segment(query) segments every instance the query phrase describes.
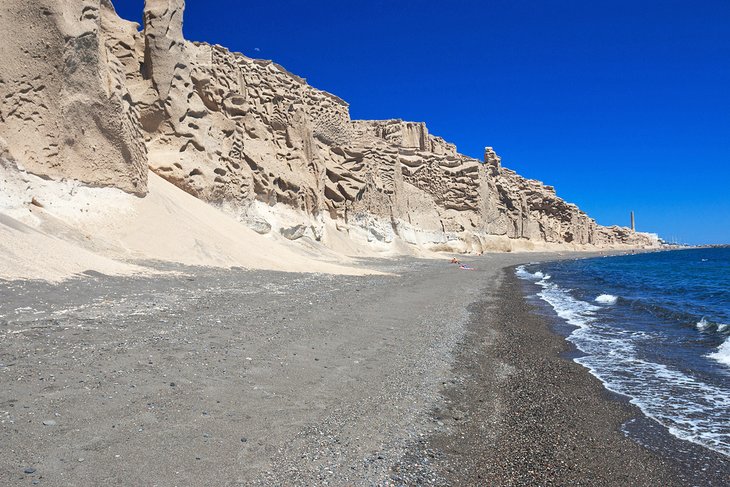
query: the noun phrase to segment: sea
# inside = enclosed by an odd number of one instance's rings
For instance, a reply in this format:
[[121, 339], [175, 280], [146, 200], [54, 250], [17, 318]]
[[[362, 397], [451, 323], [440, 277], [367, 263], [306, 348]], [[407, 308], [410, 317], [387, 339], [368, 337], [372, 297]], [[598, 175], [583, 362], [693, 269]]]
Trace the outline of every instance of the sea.
[[645, 416], [643, 428], [624, 425], [625, 433], [646, 446], [658, 446], [657, 425], [681, 443], [689, 442], [700, 447], [692, 451], [711, 451], [730, 458], [730, 248], [699, 248], [543, 263], [536, 262], [517, 267], [516, 274], [523, 279], [528, 294], [552, 320], [556, 331], [576, 346], [571, 358], [588, 369], [606, 388], [638, 406]]

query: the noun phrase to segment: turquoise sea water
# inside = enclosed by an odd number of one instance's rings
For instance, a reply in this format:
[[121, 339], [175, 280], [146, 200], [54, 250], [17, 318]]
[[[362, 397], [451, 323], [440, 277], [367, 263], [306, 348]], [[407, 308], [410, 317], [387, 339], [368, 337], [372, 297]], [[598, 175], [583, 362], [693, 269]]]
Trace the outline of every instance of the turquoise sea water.
[[730, 456], [730, 248], [686, 250], [546, 263], [534, 263], [517, 268], [516, 274], [525, 280], [528, 290], [551, 308], [561, 329], [582, 354], [575, 360], [586, 367], [610, 390], [627, 396], [650, 418], [665, 426], [673, 436]]

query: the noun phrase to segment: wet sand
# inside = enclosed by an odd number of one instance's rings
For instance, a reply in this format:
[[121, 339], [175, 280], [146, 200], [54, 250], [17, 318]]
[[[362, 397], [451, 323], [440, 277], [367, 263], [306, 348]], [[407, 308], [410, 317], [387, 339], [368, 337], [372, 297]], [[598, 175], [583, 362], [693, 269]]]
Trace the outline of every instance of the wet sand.
[[584, 485], [671, 485], [672, 467], [626, 438], [616, 429], [632, 412], [606, 397], [599, 383], [574, 363], [557, 357], [564, 341], [544, 329], [514, 326], [532, 317], [514, 281], [504, 277], [503, 268], [528, 261], [570, 257], [566, 254], [491, 254], [466, 261], [477, 270], [464, 271], [443, 261], [370, 261], [366, 264], [394, 275], [348, 276], [289, 274], [276, 272], [170, 267], [179, 274], [153, 277], [112, 277], [93, 275], [55, 285], [34, 281], [0, 281], [0, 485], [223, 485], [384, 485], [388, 484], [491, 485], [579, 484]]

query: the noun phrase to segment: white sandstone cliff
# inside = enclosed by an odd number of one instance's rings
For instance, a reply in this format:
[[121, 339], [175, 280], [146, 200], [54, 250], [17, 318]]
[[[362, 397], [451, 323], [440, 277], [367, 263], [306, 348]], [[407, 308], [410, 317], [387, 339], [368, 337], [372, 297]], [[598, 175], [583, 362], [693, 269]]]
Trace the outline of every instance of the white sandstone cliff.
[[402, 251], [408, 248], [463, 251], [504, 250], [552, 247], [577, 248], [656, 245], [656, 240], [622, 227], [601, 227], [579, 209], [557, 197], [552, 187], [524, 178], [501, 166], [500, 158], [488, 147], [482, 162], [458, 153], [455, 146], [429, 133], [425, 124], [398, 120], [367, 121], [350, 119], [347, 102], [318, 89], [271, 61], [253, 59], [220, 46], [187, 41], [182, 34], [184, 0], [146, 0], [143, 30], [119, 18], [108, 0], [9, 0], [0, 17], [0, 144], [7, 156], [2, 159], [5, 170], [24, 170], [44, 178], [77, 180], [92, 186], [112, 187], [143, 197], [147, 190], [147, 168], [191, 195], [219, 207], [260, 234], [275, 234], [294, 241], [302, 237], [335, 248], [346, 238], [358, 244], [367, 243], [376, 248]]

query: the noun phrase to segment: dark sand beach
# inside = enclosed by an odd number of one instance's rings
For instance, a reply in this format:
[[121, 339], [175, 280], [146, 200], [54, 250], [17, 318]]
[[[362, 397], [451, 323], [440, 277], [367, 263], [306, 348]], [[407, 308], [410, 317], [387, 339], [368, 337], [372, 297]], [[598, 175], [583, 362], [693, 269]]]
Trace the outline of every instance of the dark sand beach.
[[682, 485], [676, 463], [666, 461], [626, 438], [618, 428], [637, 411], [607, 395], [600, 383], [579, 366], [559, 355], [567, 346], [529, 307], [508, 267], [530, 260], [569, 258], [568, 254], [491, 254], [466, 261], [477, 270], [465, 271], [444, 261], [400, 260], [367, 263], [392, 275], [358, 277], [179, 267], [175, 275], [139, 278], [93, 275], [55, 285], [34, 281], [0, 282], [0, 485], [12, 485], [320, 485]]
[[[674, 437], [664, 428], [646, 417], [624, 397], [611, 393], [583, 367], [569, 358], [576, 353], [572, 345], [551, 330], [550, 323], [539, 309], [524, 296], [522, 283], [508, 267], [489, 297], [474, 306], [465, 341], [457, 356], [454, 367], [455, 377], [444, 387], [445, 404], [431, 412], [433, 417], [442, 428], [419, 442], [396, 468], [395, 483], [455, 485], [513, 485], [684, 486], [689, 485], [724, 486], [730, 476], [730, 458]], [[627, 422], [648, 428], [656, 445], [648, 450], [622, 433]]]

